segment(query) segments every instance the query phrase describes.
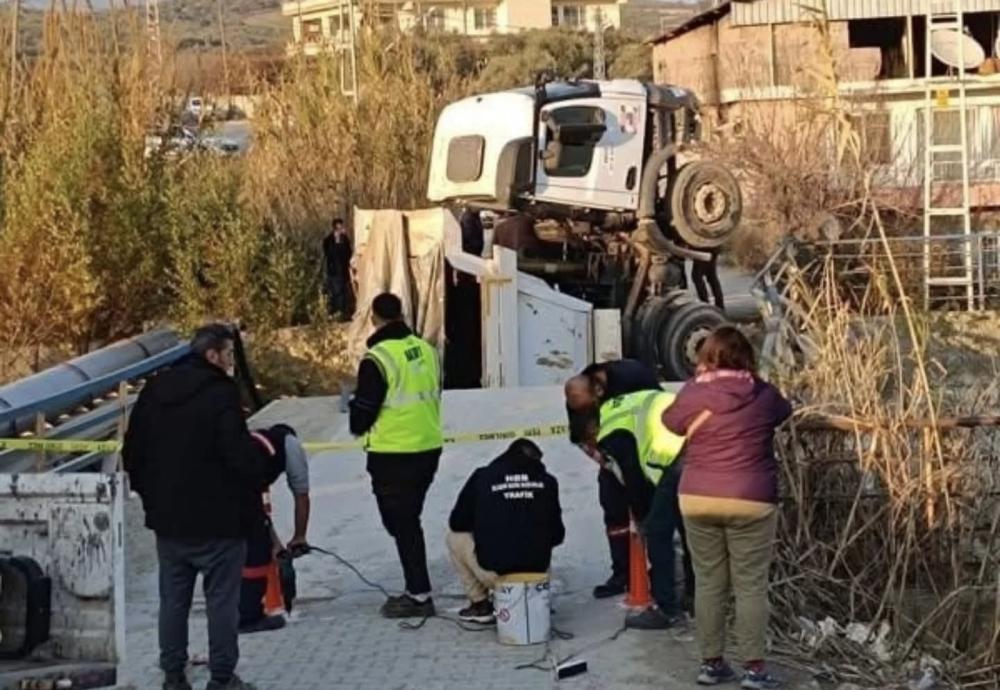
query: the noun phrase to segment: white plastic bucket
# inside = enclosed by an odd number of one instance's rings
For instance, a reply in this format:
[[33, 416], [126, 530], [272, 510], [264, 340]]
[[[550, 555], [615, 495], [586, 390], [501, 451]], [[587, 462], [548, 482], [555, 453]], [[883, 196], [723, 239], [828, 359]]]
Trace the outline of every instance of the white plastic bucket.
[[499, 643], [509, 645], [530, 645], [548, 642], [550, 634], [550, 586], [548, 573], [508, 574], [498, 579], [494, 591], [494, 604]]

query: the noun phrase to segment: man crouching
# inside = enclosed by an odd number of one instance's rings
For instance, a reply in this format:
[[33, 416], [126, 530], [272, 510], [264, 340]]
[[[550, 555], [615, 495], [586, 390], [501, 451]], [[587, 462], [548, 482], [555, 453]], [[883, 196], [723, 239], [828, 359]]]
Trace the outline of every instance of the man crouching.
[[513, 573], [545, 573], [549, 570], [552, 550], [564, 541], [565, 531], [561, 516], [558, 483], [541, 462], [542, 452], [531, 440], [519, 439], [488, 465], [475, 470], [461, 491], [450, 517], [446, 544], [471, 605], [458, 613], [461, 620], [487, 624], [495, 621], [491, 593], [499, 577]]

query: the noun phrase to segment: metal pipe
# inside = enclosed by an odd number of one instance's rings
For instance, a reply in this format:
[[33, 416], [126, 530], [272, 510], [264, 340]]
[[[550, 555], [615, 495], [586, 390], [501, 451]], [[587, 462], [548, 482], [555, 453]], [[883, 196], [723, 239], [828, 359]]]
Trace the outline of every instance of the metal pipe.
[[[178, 334], [171, 330], [160, 330], [144, 334], [135, 338], [117, 343], [74, 359], [7, 385], [0, 387], [0, 412], [22, 408], [51, 397], [56, 393], [83, 387], [89, 382], [153, 357], [178, 346], [179, 340]], [[49, 416], [69, 411], [91, 399], [95, 393], [82, 392], [60, 400], [49, 409], [37, 410]], [[31, 429], [34, 423], [34, 412], [18, 415], [14, 419], [4, 419], [0, 426], [0, 434], [15, 434]]]

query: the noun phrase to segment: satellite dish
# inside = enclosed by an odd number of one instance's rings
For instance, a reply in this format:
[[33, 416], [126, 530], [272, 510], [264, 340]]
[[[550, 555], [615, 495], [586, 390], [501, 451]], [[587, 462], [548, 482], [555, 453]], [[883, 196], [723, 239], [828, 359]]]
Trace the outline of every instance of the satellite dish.
[[[967, 70], [977, 68], [983, 63], [986, 57], [984, 49], [974, 38], [956, 30], [946, 29], [931, 32], [931, 52], [938, 60], [949, 67], [960, 68]], [[964, 59], [964, 65], [960, 65], [960, 57]]]

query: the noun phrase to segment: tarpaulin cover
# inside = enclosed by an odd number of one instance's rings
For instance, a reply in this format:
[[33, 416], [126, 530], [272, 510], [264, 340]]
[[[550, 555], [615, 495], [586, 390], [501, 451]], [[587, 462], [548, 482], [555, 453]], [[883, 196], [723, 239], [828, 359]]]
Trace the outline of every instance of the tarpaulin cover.
[[355, 266], [358, 281], [356, 313], [348, 333], [349, 353], [353, 361], [360, 361], [367, 349], [366, 341], [373, 331], [371, 304], [373, 298], [383, 292], [392, 292], [401, 298], [406, 322], [422, 337], [443, 352], [445, 335], [444, 326], [444, 269], [446, 238], [450, 241], [460, 236], [456, 220], [451, 213], [443, 209], [411, 211], [355, 209], [354, 221], [356, 253]]

